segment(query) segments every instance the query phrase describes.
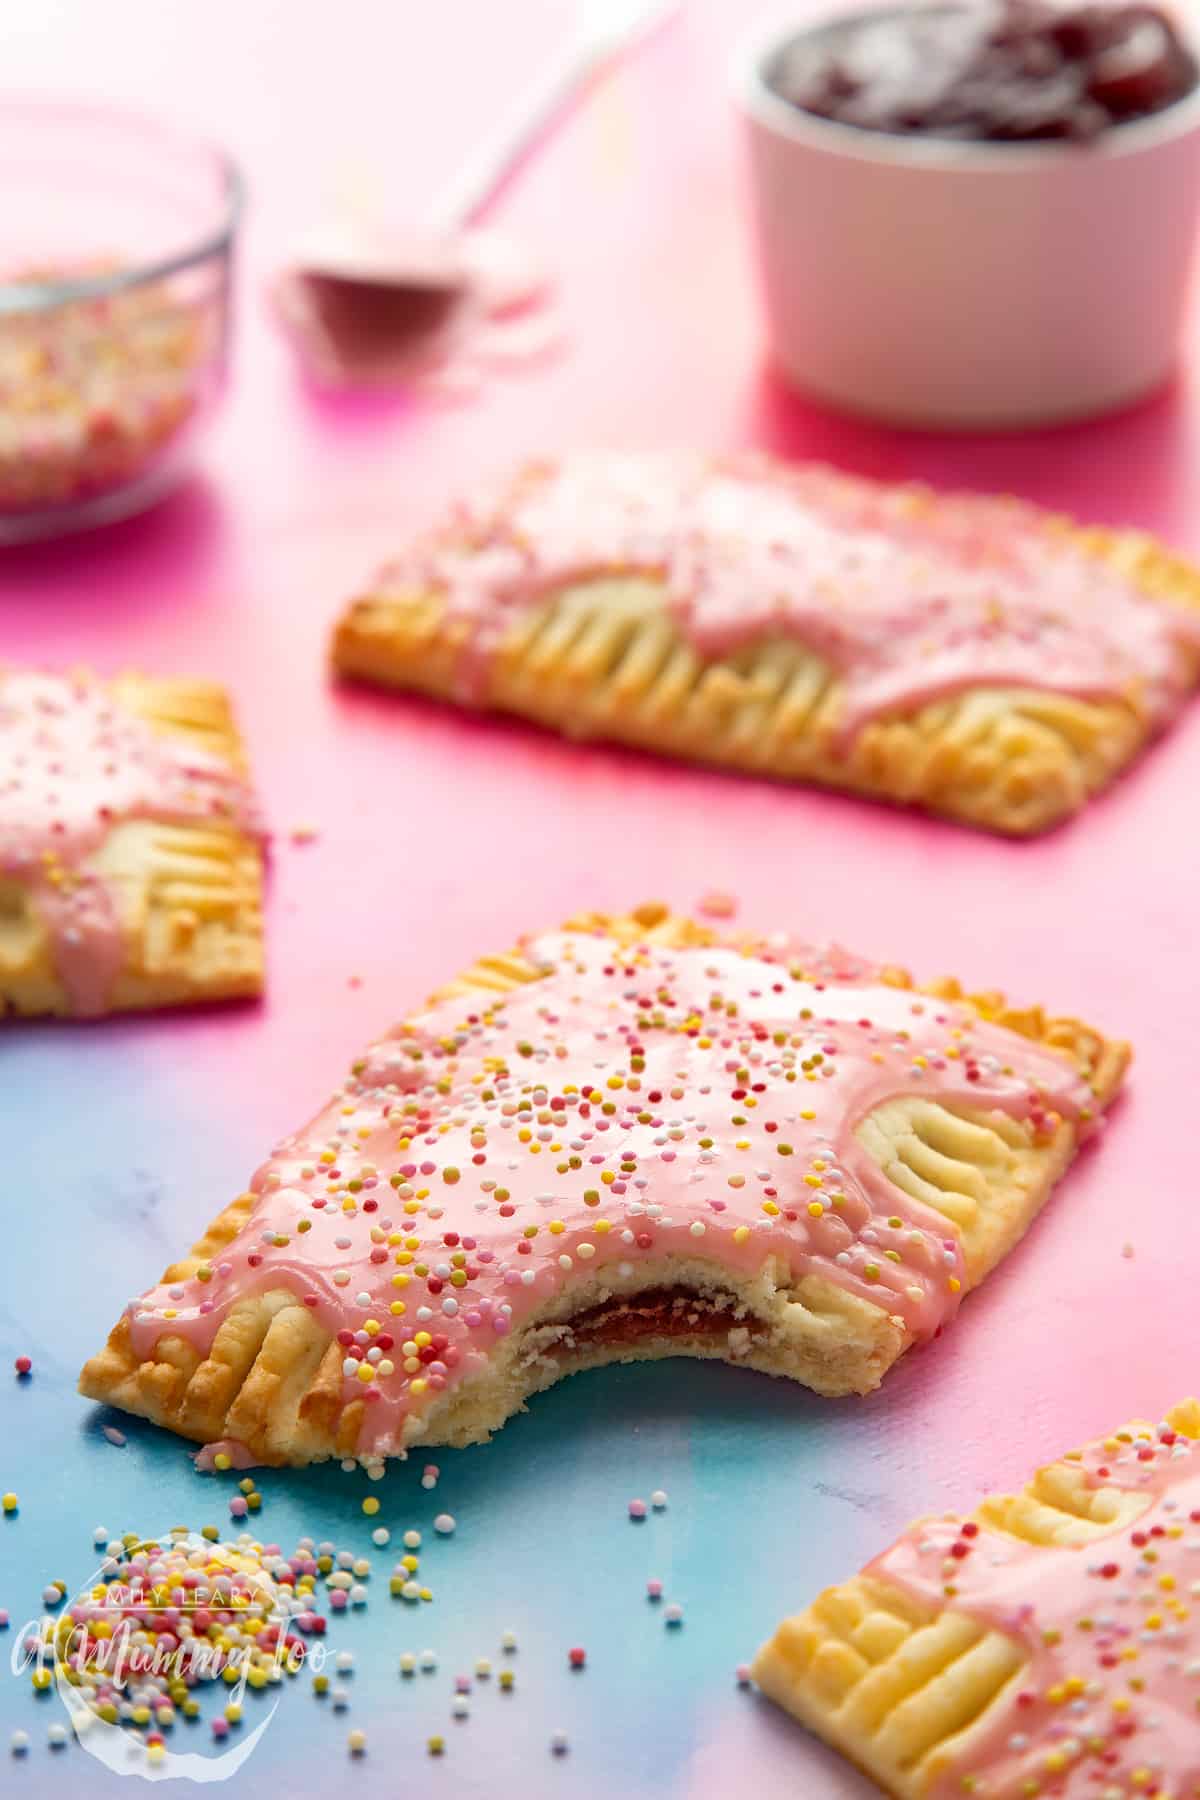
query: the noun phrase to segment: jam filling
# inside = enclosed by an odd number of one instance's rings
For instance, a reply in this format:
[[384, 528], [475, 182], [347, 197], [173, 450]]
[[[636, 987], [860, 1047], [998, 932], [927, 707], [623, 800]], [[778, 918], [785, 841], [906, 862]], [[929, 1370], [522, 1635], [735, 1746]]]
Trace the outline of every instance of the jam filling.
[[646, 1338], [697, 1337], [721, 1338], [738, 1327], [753, 1334], [762, 1327], [745, 1313], [734, 1296], [702, 1296], [683, 1289], [664, 1287], [649, 1289], [627, 1298], [614, 1298], [579, 1313], [564, 1325], [560, 1350], [632, 1344]]
[[1198, 82], [1197, 60], [1168, 14], [1150, 3], [1059, 5], [1050, 0], [999, 0], [995, 2], [902, 9], [853, 19], [796, 39], [780, 52], [768, 80], [782, 98], [808, 113], [876, 132], [998, 142], [1056, 139], [1088, 141], [1113, 126], [1152, 115], [1192, 92]]

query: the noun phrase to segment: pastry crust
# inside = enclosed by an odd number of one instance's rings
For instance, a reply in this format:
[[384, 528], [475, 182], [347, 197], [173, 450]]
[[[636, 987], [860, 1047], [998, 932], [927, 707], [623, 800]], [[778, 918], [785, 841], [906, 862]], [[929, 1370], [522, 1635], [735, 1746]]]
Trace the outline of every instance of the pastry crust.
[[1141, 1420], [1039, 1469], [1019, 1494], [989, 1496], [965, 1520], [953, 1515], [917, 1522], [893, 1549], [848, 1581], [821, 1594], [807, 1611], [784, 1621], [750, 1666], [762, 1691], [860, 1768], [896, 1800], [960, 1794], [1003, 1800], [1018, 1795], [1155, 1793], [1185, 1800], [1200, 1792], [1200, 1738], [1195, 1727], [1197, 1635], [1186, 1607], [1172, 1599], [1188, 1585], [1171, 1574], [1172, 1560], [1186, 1572], [1184, 1526], [1200, 1494], [1200, 1405], [1194, 1398], [1175, 1406], [1158, 1426]]
[[[402, 1453], [410, 1442], [462, 1444], [484, 1440], [532, 1394], [573, 1370], [609, 1362], [682, 1354], [722, 1359], [799, 1380], [830, 1396], [871, 1390], [918, 1335], [912, 1321], [860, 1283], [856, 1292], [818, 1267], [794, 1272], [774, 1253], [720, 1254], [695, 1228], [680, 1242], [662, 1240], [632, 1261], [576, 1262], [568, 1280], [515, 1321], [511, 1334], [495, 1339], [470, 1373], [411, 1413], [382, 1450], [364, 1434], [365, 1403], [345, 1388], [344, 1350], [299, 1285], [239, 1283], [209, 1342], [164, 1324], [139, 1351], [129, 1311], [82, 1373], [80, 1389], [203, 1443], [236, 1439], [259, 1461], [304, 1463], [326, 1457]], [[916, 1093], [872, 1105], [856, 1129], [856, 1144], [888, 1181], [889, 1207], [916, 1207], [954, 1246], [965, 1288], [976, 1286], [1024, 1233], [1071, 1159], [1089, 1120], [1050, 1111], [1036, 1118]], [[430, 1000], [439, 1029], [466, 1004], [468, 1018], [492, 1019], [526, 989], [542, 1008], [562, 1003], [579, 974], [584, 949], [602, 958], [616, 951], [647, 967], [658, 950], [739, 952], [752, 959], [762, 940], [730, 938], [655, 905], [618, 918], [589, 913], [566, 924], [562, 966], [548, 969], [537, 939], [477, 963]], [[1067, 1084], [1077, 1081], [1096, 1112], [1114, 1098], [1128, 1061], [1128, 1048], [1071, 1019], [1011, 1006], [996, 992], [965, 996], [953, 980], [916, 989], [903, 969], [874, 972], [883, 992], [934, 996], [1000, 1028], [1019, 1066], [1022, 1039], [1037, 1047]], [[163, 1289], [211, 1277], [246, 1227], [261, 1196], [291, 1177], [260, 1179], [219, 1214], [188, 1256], [165, 1271]], [[408, 1201], [418, 1256], [446, 1255], [439, 1232], [457, 1217], [426, 1225], [419, 1200]], [[616, 1230], [592, 1211], [582, 1236]], [[476, 1205], [462, 1214], [466, 1231], [483, 1230]], [[464, 1062], [458, 1075], [468, 1095], [477, 1079]], [[555, 1069], [556, 1082], [578, 1074], [569, 1059]], [[411, 1023], [384, 1043], [403, 1048]], [[807, 1202], [814, 1195], [796, 1170], [796, 1188]], [[575, 1242], [568, 1231], [551, 1243], [559, 1250]], [[459, 1091], [447, 1075], [448, 1107]], [[719, 1180], [734, 1163], [719, 1158]]]
[[[116, 816], [66, 872], [68, 887], [81, 879], [101, 891], [111, 909], [116, 944], [111, 973], [96, 1001], [82, 1006], [64, 975], [55, 936], [35, 881], [0, 860], [0, 1016], [112, 1012], [256, 996], [263, 983], [262, 917], [263, 843], [249, 789], [245, 753], [225, 691], [213, 683], [179, 678], [149, 678], [129, 672], [103, 684], [85, 673], [69, 678], [88, 694], [105, 694], [123, 718], [141, 721], [173, 750], [185, 775], [191, 758], [218, 772], [237, 800], [223, 815], [187, 817], [168, 805], [155, 817], [155, 794], [148, 793], [136, 816]], [[5, 843], [4, 795], [0, 790], [0, 847]], [[0, 706], [4, 699], [4, 673], [0, 670]]]
[[[344, 676], [519, 715], [576, 738], [598, 738], [759, 775], [822, 785], [919, 807], [1000, 833], [1023, 836], [1047, 830], [1076, 812], [1130, 763], [1161, 723], [1131, 669], [1120, 692], [1099, 696], [1057, 689], [980, 680], [924, 704], [889, 707], [845, 736], [846, 683], [836, 666], [794, 634], [764, 631], [728, 653], [709, 654], [681, 628], [662, 568], [589, 569], [580, 579], [553, 582], [502, 620], [482, 666], [464, 688], [463, 658], [472, 658], [474, 629], [443, 587], [419, 579], [420, 557], [410, 566], [387, 570], [343, 612], [332, 641], [333, 664]], [[1142, 533], [1081, 527], [1013, 504], [1014, 529], [1032, 517], [1048, 541], [1068, 542], [1102, 574], [1124, 578], [1132, 591], [1180, 609], [1200, 608], [1200, 572]], [[1171, 682], [1181, 697], [1200, 676], [1200, 635], [1170, 647]], [[879, 490], [897, 513], [950, 511], [959, 502], [912, 487]], [[466, 526], [458, 548], [470, 555]]]

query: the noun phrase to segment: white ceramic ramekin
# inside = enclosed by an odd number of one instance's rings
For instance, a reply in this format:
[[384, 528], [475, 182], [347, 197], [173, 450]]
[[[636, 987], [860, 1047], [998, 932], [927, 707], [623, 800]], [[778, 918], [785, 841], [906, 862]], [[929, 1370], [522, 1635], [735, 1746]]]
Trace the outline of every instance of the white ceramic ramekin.
[[771, 347], [782, 372], [799, 387], [841, 408], [897, 422], [953, 428], [1010, 427], [1087, 417], [1128, 403], [1164, 382], [1178, 357], [1200, 201], [1200, 89], [1151, 118], [1115, 127], [1093, 144], [979, 144], [870, 132], [805, 114], [772, 91], [766, 77], [780, 51], [809, 26], [793, 24], [758, 38], [737, 60], [736, 91], [748, 134], [753, 204]]

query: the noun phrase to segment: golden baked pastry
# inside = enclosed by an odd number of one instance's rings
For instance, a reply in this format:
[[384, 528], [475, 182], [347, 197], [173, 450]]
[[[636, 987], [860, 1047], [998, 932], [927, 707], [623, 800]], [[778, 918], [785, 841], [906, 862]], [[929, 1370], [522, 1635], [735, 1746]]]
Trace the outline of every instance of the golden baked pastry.
[[334, 635], [333, 662], [347, 676], [525, 716], [576, 737], [597, 737], [779, 778], [819, 783], [922, 807], [1004, 833], [1031, 834], [1063, 820], [1109, 782], [1180, 708], [1200, 674], [1200, 573], [1140, 533], [1080, 528], [1017, 501], [946, 495], [757, 458], [590, 454], [526, 466], [499, 491], [464, 504], [377, 576], [345, 612]]
[[751, 1673], [765, 1693], [859, 1766], [896, 1800], [1008, 1800], [1059, 1795], [1074, 1800], [1195, 1800], [1200, 1793], [1200, 1612], [1195, 1605], [1200, 1504], [1200, 1402], [1177, 1405], [1160, 1425], [1137, 1422], [1039, 1470], [1020, 1494], [988, 1497], [974, 1513], [921, 1520], [858, 1576], [822, 1594], [808, 1611], [784, 1622], [753, 1663]]
[[247, 779], [242, 748], [224, 691], [206, 682], [125, 675], [105, 682], [86, 672], [53, 675], [0, 669], [0, 1018], [6, 1013], [85, 1015], [258, 994], [262, 983], [261, 905], [263, 833]]
[[1024, 1232], [1120, 1084], [1128, 1052], [1085, 1026], [942, 982], [916, 990], [905, 973], [785, 938], [729, 938], [651, 905], [623, 918], [589, 915], [480, 962], [363, 1054], [313, 1121], [283, 1144], [162, 1283], [130, 1306], [82, 1376], [81, 1389], [207, 1444], [233, 1439], [259, 1461], [303, 1463], [336, 1454], [371, 1461], [421, 1445], [482, 1441], [535, 1392], [576, 1368], [671, 1354], [714, 1357], [795, 1379], [828, 1396], [869, 1392], [910, 1345], [930, 1339]]

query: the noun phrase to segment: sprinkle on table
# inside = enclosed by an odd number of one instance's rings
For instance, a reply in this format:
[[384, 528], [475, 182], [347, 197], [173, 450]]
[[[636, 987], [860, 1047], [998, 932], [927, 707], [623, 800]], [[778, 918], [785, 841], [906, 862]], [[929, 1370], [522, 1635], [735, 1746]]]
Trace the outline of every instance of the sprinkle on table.
[[32, 1373], [32, 1359], [27, 1355], [18, 1355], [13, 1363], [18, 1379], [27, 1379]]

